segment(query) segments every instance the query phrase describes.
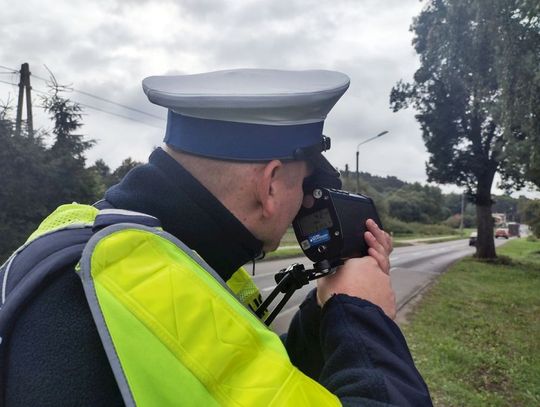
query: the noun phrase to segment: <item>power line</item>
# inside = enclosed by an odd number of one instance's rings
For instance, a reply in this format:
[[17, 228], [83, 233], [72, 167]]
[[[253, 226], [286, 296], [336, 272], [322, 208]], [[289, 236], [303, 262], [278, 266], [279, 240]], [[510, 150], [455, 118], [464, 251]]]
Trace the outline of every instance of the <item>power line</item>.
[[[163, 127], [146, 122], [142, 120], [138, 119], [102, 109], [95, 106], [90, 105], [74, 101], [76, 103], [87, 108], [101, 112], [105, 113], [125, 119], [144, 124], [151, 127], [157, 128], [163, 130]], [[48, 93], [44, 91], [32, 87], [33, 91], [39, 94], [48, 95]], [[17, 84], [10, 82], [0, 80], [1, 83], [3, 83], [14, 86], [18, 86]]]
[[18, 86], [16, 83], [9, 82], [1, 80], [0, 81], [2, 83], [4, 83], [9, 85]]
[[98, 111], [112, 115], [129, 120], [141, 123], [146, 125], [149, 126], [163, 130], [163, 127], [158, 125], [151, 124], [142, 120], [127, 116], [118, 113], [114, 113], [97, 107], [82, 103], [78, 102], [77, 102], [79, 105]]
[[[154, 119], [161, 121], [167, 121], [161, 117], [133, 107], [113, 101], [91, 93], [84, 91], [78, 89], [72, 88], [73, 91], [86, 96], [108, 103], [112, 104], [131, 111], [148, 116]], [[131, 117], [116, 113], [111, 112], [101, 108], [86, 104], [82, 104], [81, 102], [76, 102], [83, 106], [99, 111], [127, 119], [135, 121], [146, 124], [150, 126], [158, 128], [162, 128], [148, 123], [144, 121], [135, 119]], [[8, 73], [17, 73], [20, 71], [1, 65], [0, 64], [0, 68], [11, 71]], [[51, 82], [45, 78], [35, 74], [31, 74], [31, 76], [43, 81], [46, 83]], [[41, 91], [35, 90], [39, 93]]]
[[32, 76], [36, 78], [46, 82], [51, 82], [47, 79], [32, 73]]
[[[128, 120], [144, 124], [151, 127], [157, 128], [163, 130], [163, 127], [149, 123], [145, 121], [124, 115], [114, 112], [108, 111], [104, 109], [76, 101], [74, 102], [84, 107], [104, 113], [122, 118]], [[38, 89], [32, 88], [34, 92], [45, 95], [48, 95], [48, 93], [44, 91]]]
[[89, 93], [84, 91], [79, 90], [74, 88], [73, 90], [78, 93], [97, 99], [105, 102], [119, 106], [132, 111], [140, 113], [161, 121], [165, 121], [165, 119], [161, 117], [147, 112], [118, 103]]
[[[145, 124], [145, 125], [163, 130], [163, 127], [149, 123], [145, 121], [124, 115], [119, 113], [113, 112], [94, 106], [76, 101], [74, 99], [74, 102], [80, 105], [90, 109], [118, 117], [140, 123]], [[33, 91], [39, 94], [48, 95], [48, 93], [44, 91], [32, 87]], [[18, 86], [16, 83], [0, 80], [0, 83], [2, 83], [13, 86]]]
[[[145, 111], [122, 104], [102, 97], [91, 93], [74, 88], [72, 88], [73, 91], [92, 98], [108, 103], [121, 107], [125, 109], [133, 111], [153, 118], [161, 121], [165, 121], [165, 119], [159, 116], [149, 113]], [[38, 75], [32, 74], [32, 76], [36, 78], [45, 82], [50, 82], [50, 81]]]
[[12, 72], [10, 73], [18, 73], [19, 71], [19, 70], [11, 68], [1, 65], [0, 64], [0, 68], [10, 71]]

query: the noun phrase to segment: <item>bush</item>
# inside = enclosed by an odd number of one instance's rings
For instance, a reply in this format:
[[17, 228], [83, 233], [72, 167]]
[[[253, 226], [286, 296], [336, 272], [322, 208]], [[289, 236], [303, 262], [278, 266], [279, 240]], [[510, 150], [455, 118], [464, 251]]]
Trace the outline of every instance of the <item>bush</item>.
[[412, 235], [431, 236], [450, 235], [457, 234], [458, 231], [446, 225], [440, 224], [424, 224], [416, 222], [407, 223], [395, 218], [387, 217], [383, 225], [386, 231], [395, 235], [405, 235], [403, 236]]
[[[455, 214], [450, 217], [444, 221], [444, 225], [445, 225], [452, 228], [459, 228], [461, 223], [461, 215], [459, 214]], [[476, 227], [475, 217], [471, 214], [465, 213], [463, 220], [463, 226], [466, 228], [472, 228]]]
[[410, 234], [411, 235], [415, 233], [414, 229], [412, 228], [410, 224], [388, 216], [383, 224], [384, 229], [389, 233], [396, 235], [406, 235]]
[[444, 224], [447, 226], [455, 229], [460, 227], [461, 221], [461, 216], [458, 214], [454, 214], [456, 215], [453, 215], [444, 221]]

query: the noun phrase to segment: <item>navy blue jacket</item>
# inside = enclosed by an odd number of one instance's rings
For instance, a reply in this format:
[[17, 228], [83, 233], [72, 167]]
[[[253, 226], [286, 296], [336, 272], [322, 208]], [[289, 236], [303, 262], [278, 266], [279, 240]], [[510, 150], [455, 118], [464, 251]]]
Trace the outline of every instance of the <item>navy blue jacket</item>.
[[315, 289], [304, 300], [291, 322], [288, 332], [283, 338], [291, 360], [300, 370], [319, 382], [339, 397], [344, 406], [377, 406], [382, 405], [417, 406], [432, 406], [428, 389], [420, 374], [416, 369], [405, 340], [397, 325], [385, 315], [381, 308], [368, 301], [342, 294], [336, 295], [329, 299], [322, 309], [317, 305]]
[[[431, 405], [427, 388], [415, 367], [404, 339], [396, 325], [376, 306], [360, 299], [341, 295], [331, 298], [322, 310], [317, 306], [313, 292], [304, 302], [291, 324], [285, 343], [292, 362], [305, 373], [317, 380], [340, 398], [344, 405]], [[42, 290], [21, 314], [6, 345], [9, 355], [5, 385], [6, 406], [116, 406], [124, 405], [89, 311], [79, 278], [69, 267]], [[163, 151], [158, 148], [151, 156], [148, 164], [131, 171], [120, 184], [107, 191], [105, 205], [147, 213], [160, 219], [164, 229], [194, 249], [226, 280], [238, 267], [259, 255], [262, 246], [236, 218], [184, 169]]]

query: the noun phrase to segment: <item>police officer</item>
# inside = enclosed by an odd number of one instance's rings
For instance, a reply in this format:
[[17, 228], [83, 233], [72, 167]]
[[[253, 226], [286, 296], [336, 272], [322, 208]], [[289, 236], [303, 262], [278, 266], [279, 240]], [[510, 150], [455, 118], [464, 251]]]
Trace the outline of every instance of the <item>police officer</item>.
[[[390, 237], [371, 221], [367, 221], [369, 256], [348, 261], [332, 276], [320, 280], [317, 288], [302, 304], [283, 343], [248, 310], [260, 302], [260, 293], [241, 266], [276, 248], [303, 201], [303, 182], [314, 182], [321, 186], [340, 187], [339, 175], [320, 153], [330, 146], [322, 131], [325, 116], [350, 85], [347, 75], [329, 71], [251, 70], [222, 71], [196, 75], [153, 77], [143, 80], [143, 88], [150, 101], [169, 109], [164, 148], [153, 151], [148, 163], [133, 170], [93, 207], [70, 205], [58, 208], [38, 229], [36, 240], [60, 228], [69, 229], [81, 224], [91, 224], [95, 233], [87, 243], [77, 266], [61, 270], [30, 302], [18, 320], [9, 342], [5, 395], [6, 405], [327, 405], [431, 405], [427, 387], [415, 367], [402, 334], [392, 320], [395, 315], [395, 301], [389, 278]], [[15, 274], [23, 265], [24, 250], [10, 264]], [[106, 222], [111, 216], [123, 219]]]

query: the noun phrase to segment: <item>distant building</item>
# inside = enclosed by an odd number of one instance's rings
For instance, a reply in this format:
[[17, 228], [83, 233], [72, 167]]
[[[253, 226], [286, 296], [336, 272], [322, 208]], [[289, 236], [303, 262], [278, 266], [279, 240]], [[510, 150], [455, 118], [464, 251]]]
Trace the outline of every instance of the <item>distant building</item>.
[[506, 224], [506, 214], [504, 213], [493, 213], [492, 216], [494, 220], [494, 223], [495, 227], [501, 226], [505, 226]]

